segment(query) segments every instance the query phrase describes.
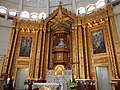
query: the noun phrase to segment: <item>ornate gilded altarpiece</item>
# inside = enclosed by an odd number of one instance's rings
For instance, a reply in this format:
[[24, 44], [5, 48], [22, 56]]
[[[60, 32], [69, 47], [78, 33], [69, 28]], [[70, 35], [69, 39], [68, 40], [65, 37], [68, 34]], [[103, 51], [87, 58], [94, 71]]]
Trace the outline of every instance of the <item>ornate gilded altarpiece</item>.
[[[89, 79], [96, 80], [96, 74], [95, 67], [98, 66], [108, 66], [110, 71], [110, 79], [119, 79], [120, 73], [119, 56], [118, 47], [118, 39], [116, 30], [115, 25], [114, 17], [112, 11], [111, 5], [108, 2], [108, 5], [104, 8], [93, 12], [84, 16], [77, 15], [77, 16], [66, 9], [63, 8], [61, 4], [59, 6], [49, 17], [44, 20], [37, 21], [25, 20], [21, 20], [16, 17], [15, 15], [12, 27], [11, 35], [9, 43], [8, 50], [4, 64], [3, 71], [3, 73], [6, 73], [13, 76], [14, 80], [16, 79], [16, 72], [17, 68], [25, 68], [25, 67], [29, 68], [28, 80], [29, 79], [35, 79], [44, 80], [46, 79], [46, 75], [48, 70], [53, 70], [59, 65], [63, 65], [61, 66], [68, 70], [72, 69], [73, 71], [74, 78], [78, 79]], [[60, 68], [58, 73], [61, 73]]]

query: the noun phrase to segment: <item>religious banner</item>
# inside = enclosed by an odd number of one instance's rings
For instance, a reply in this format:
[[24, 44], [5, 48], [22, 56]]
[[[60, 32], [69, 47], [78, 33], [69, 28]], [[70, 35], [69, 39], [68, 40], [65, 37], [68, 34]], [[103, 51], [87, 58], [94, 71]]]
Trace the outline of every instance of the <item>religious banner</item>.
[[19, 56], [22, 57], [30, 57], [31, 48], [32, 42], [32, 37], [22, 37], [20, 51]]
[[106, 49], [104, 39], [103, 31], [101, 30], [96, 31], [92, 32], [92, 38], [93, 50], [93, 54], [105, 53], [106, 51]]

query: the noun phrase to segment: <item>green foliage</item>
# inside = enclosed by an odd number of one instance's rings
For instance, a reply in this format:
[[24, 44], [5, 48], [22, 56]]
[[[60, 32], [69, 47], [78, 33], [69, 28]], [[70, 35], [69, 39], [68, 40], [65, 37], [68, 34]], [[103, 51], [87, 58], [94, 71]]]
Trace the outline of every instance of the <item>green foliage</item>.
[[77, 87], [77, 83], [76, 83], [75, 79], [71, 80], [73, 81], [69, 80], [68, 86], [72, 89], [76, 88]]

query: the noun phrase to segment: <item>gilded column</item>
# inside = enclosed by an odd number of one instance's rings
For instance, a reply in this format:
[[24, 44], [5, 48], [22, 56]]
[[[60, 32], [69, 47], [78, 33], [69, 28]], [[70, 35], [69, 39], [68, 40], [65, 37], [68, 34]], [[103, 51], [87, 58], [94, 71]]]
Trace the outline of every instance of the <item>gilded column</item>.
[[39, 72], [41, 58], [41, 52], [42, 46], [41, 48], [42, 44], [42, 27], [40, 27], [38, 38], [37, 50], [36, 59], [35, 73], [35, 79], [38, 79], [39, 77], [39, 73], [41, 70]]
[[45, 70], [44, 70], [43, 66], [44, 67], [43, 63], [44, 65], [44, 56], [45, 48], [45, 44], [46, 40], [45, 42], [46, 35], [46, 31], [44, 27], [43, 33], [43, 36], [42, 49], [41, 61], [40, 70], [40, 79], [44, 79], [43, 76], [45, 74], [43, 74]]
[[8, 75], [11, 75], [11, 70], [13, 62], [15, 52], [16, 46], [17, 41], [19, 32], [19, 28], [16, 29], [16, 30], [14, 42], [12, 51], [10, 60], [9, 65], [8, 71]]
[[70, 64], [73, 64], [72, 67], [74, 75], [74, 78], [77, 78], [78, 72], [78, 60], [77, 62], [78, 58], [78, 54], [77, 43], [77, 28], [78, 27], [74, 26], [72, 28], [72, 41], [73, 55], [73, 62]]
[[113, 50], [113, 46], [111, 36], [109, 24], [109, 22], [108, 18], [105, 19], [106, 21], [108, 31], [107, 29], [108, 34], [107, 32], [108, 36], [109, 41], [108, 39], [109, 47], [109, 53], [112, 67], [112, 73], [113, 79], [118, 79], [117, 67], [115, 59], [115, 55]]
[[[114, 48], [115, 51], [114, 52], [117, 60], [115, 60], [115, 63], [120, 62], [118, 61], [119, 59], [119, 55], [118, 54], [119, 52], [118, 47], [119, 49], [119, 44], [118, 35], [116, 29], [117, 31], [116, 27], [115, 20], [113, 15], [111, 15], [109, 19], [110, 19], [110, 24], [112, 37]], [[116, 70], [117, 68], [120, 70], [120, 67], [118, 66], [116, 66]], [[116, 71], [116, 72], [117, 72], [118, 71]]]
[[38, 30], [35, 31], [37, 32], [32, 32], [34, 35], [35, 36], [31, 38], [35, 38], [33, 39], [32, 48], [32, 55], [30, 57], [31, 63], [30, 61], [29, 72], [29, 76], [31, 79], [34, 78], [34, 74], [35, 68], [33, 67], [35, 67], [36, 53], [37, 46], [38, 36]]
[[50, 41], [50, 28], [48, 28], [48, 30], [46, 34], [46, 44], [45, 48], [46, 46], [45, 51], [44, 58], [45, 56], [44, 63], [44, 76], [43, 74], [44, 79], [46, 79], [46, 75], [48, 70], [48, 59], [49, 53], [50, 43], [49, 45]]
[[86, 26], [83, 26], [83, 31], [84, 37], [83, 41], [84, 39], [84, 52], [85, 56], [84, 54], [85, 64], [86, 72], [85, 72], [87, 76], [85, 77], [88, 79], [90, 79], [89, 71], [88, 60], [88, 54], [87, 41], [87, 35], [85, 34], [87, 34], [86, 30]]
[[75, 31], [73, 26], [72, 28], [72, 49], [73, 55], [71, 65], [72, 65], [71, 69], [72, 68], [74, 75], [75, 78], [76, 73], [74, 64], [73, 63], [75, 59]]
[[75, 30], [75, 61], [73, 61], [73, 65], [75, 62], [75, 67], [76, 71], [75, 69], [76, 75], [75, 73], [76, 77], [74, 78], [79, 78], [79, 73], [80, 75], [79, 71], [79, 67], [78, 62], [79, 64], [78, 57], [78, 33], [77, 26], [76, 24], [74, 28]]
[[17, 17], [15, 15], [14, 19], [11, 31], [10, 40], [9, 41], [7, 53], [4, 61], [4, 67], [3, 65], [2, 73], [6, 73], [7, 71], [7, 67], [9, 66], [8, 62], [10, 59], [11, 54], [10, 56], [10, 54], [12, 50], [13, 43], [12, 43], [14, 40], [15, 33], [16, 29]]
[[84, 62], [83, 49], [83, 44], [82, 35], [83, 37], [82, 31], [82, 27], [80, 22], [78, 22], [78, 50], [79, 62], [79, 66], [80, 70], [79, 68], [80, 77], [78, 78], [85, 78], [84, 66]]

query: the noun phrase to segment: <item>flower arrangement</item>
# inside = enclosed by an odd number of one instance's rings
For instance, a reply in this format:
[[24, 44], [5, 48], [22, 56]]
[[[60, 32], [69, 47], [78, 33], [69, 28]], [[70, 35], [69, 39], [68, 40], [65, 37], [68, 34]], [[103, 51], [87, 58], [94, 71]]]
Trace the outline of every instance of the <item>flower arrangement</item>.
[[68, 84], [68, 85], [70, 88], [71, 89], [76, 89], [77, 85], [76, 81], [75, 80], [74, 78], [71, 82], [71, 79]]

